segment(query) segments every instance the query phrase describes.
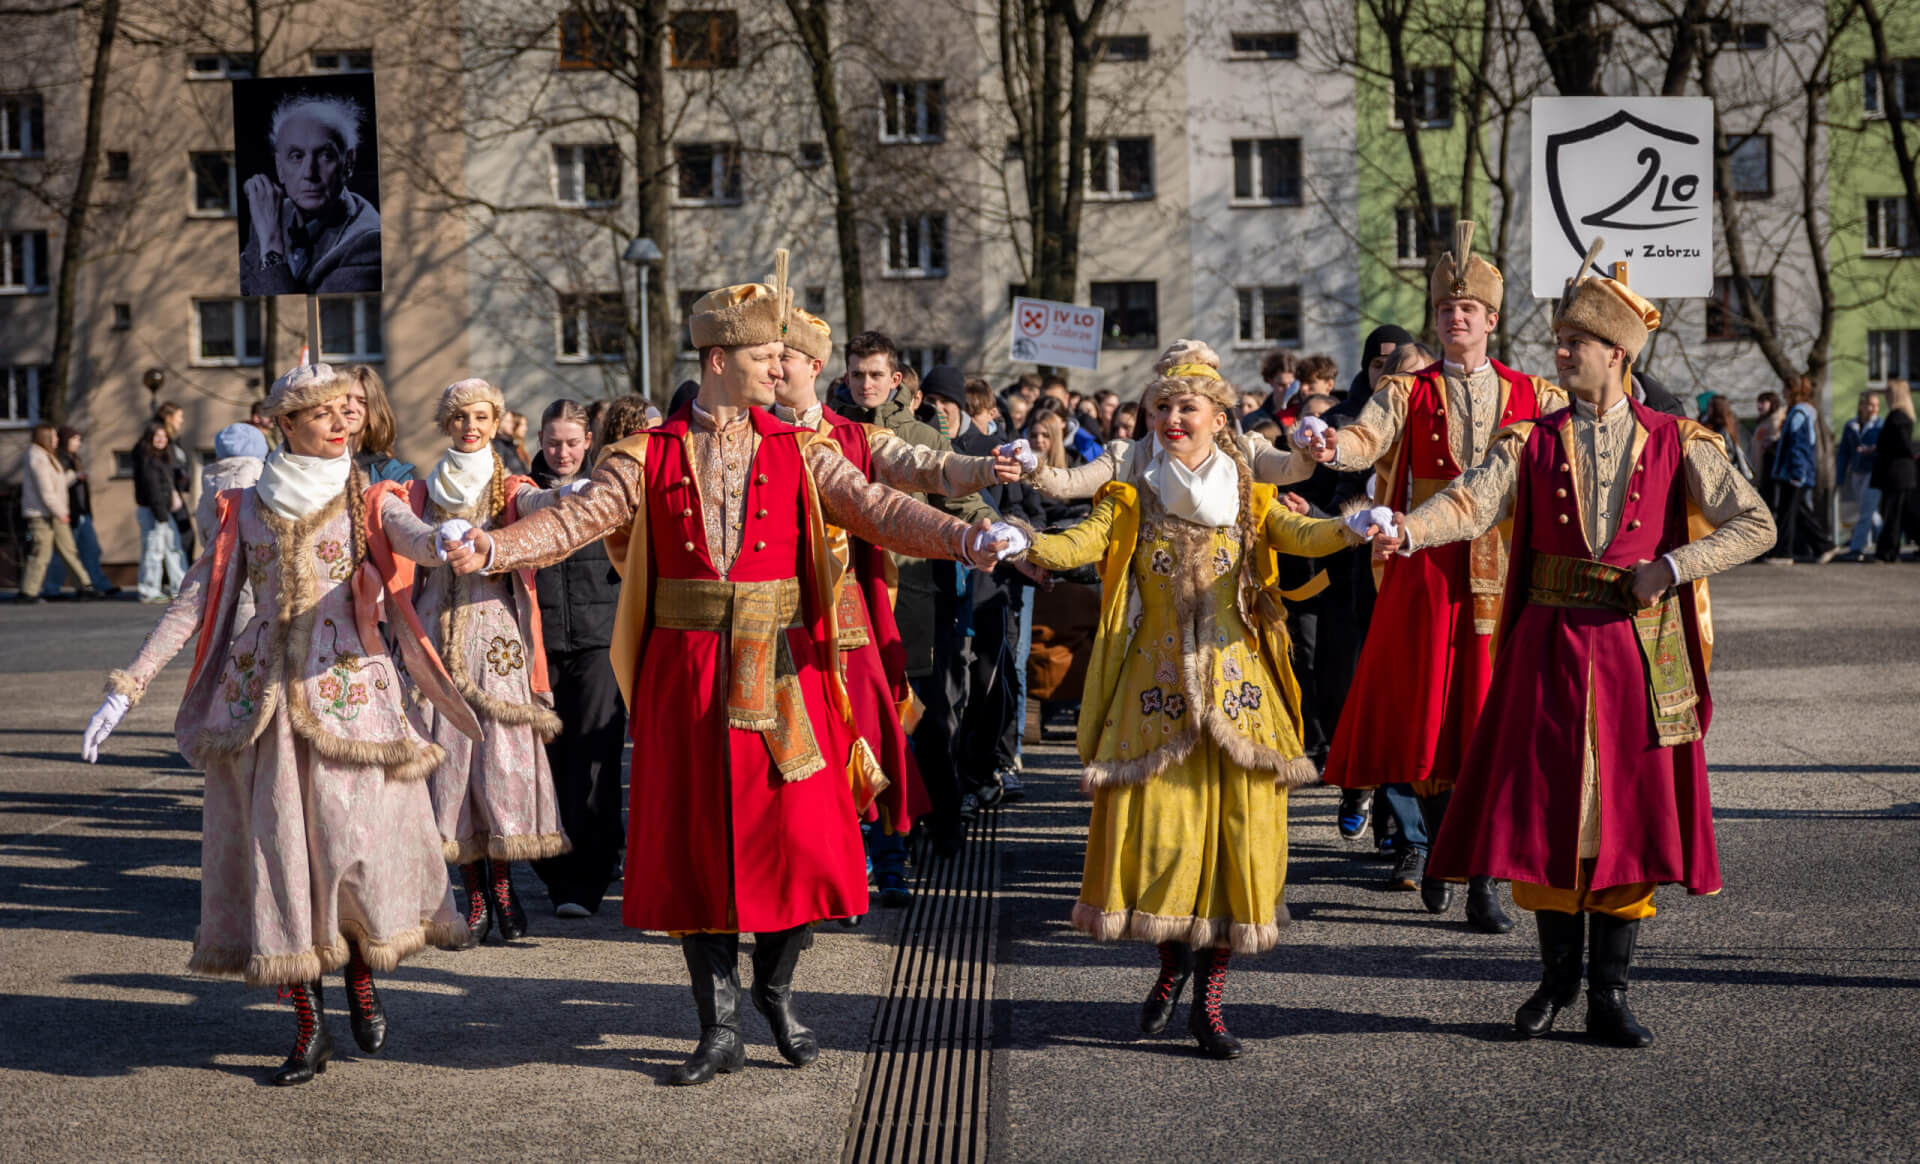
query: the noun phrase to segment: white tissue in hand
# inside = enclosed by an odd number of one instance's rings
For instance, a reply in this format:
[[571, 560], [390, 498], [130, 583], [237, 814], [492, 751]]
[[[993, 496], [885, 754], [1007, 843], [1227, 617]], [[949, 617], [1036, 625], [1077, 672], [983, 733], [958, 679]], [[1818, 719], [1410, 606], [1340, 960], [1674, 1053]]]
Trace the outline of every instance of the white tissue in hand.
[[1029, 548], [1030, 541], [1025, 532], [1015, 525], [1003, 522], [994, 522], [985, 533], [985, 542], [1003, 541], [1007, 543], [996, 555], [1000, 561], [1024, 552]]
[[1039, 463], [1038, 458], [1025, 438], [1021, 438], [998, 447], [995, 451], [997, 455], [1011, 457], [1017, 460], [1024, 472], [1032, 472], [1038, 469]]
[[443, 561], [447, 560], [449, 549], [463, 540], [473, 526], [463, 519], [453, 518], [445, 521], [438, 527], [436, 539], [436, 554]]
[[577, 494], [584, 491], [591, 483], [591, 478], [584, 478], [573, 482], [566, 486], [565, 491], [571, 494]]
[[1392, 510], [1384, 506], [1377, 506], [1367, 510], [1361, 510], [1348, 515], [1345, 521], [1346, 526], [1359, 537], [1368, 538], [1370, 529], [1376, 527], [1388, 537], [1398, 537], [1398, 532], [1394, 524]]
[[1314, 436], [1323, 436], [1331, 427], [1317, 416], [1310, 416], [1299, 418], [1291, 438], [1296, 447], [1306, 448]]

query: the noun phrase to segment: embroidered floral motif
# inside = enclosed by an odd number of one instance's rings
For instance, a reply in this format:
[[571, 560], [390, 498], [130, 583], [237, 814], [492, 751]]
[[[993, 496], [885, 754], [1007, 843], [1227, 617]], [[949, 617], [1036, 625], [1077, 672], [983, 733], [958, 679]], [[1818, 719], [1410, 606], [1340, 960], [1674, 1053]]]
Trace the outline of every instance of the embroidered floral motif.
[[235, 658], [235, 673], [225, 682], [222, 694], [231, 718], [235, 720], [246, 719], [252, 715], [258, 704], [263, 688], [263, 680], [255, 671], [256, 659], [251, 652]]
[[1150, 716], [1163, 710], [1164, 695], [1161, 687], [1154, 687], [1140, 694], [1141, 707], [1143, 716]]
[[1263, 699], [1263, 691], [1251, 681], [1243, 682], [1239, 690], [1239, 701], [1241, 706], [1249, 710], [1259, 710]]
[[1157, 666], [1154, 677], [1159, 682], [1165, 684], [1172, 684], [1178, 680], [1178, 671], [1171, 660], [1162, 659]]
[[248, 545], [246, 559], [246, 569], [249, 582], [256, 593], [265, 587], [271, 574], [269, 568], [277, 556], [277, 552], [273, 544], [255, 543]]
[[1151, 556], [1149, 569], [1155, 574], [1169, 577], [1173, 574], [1174, 560], [1172, 555], [1165, 547], [1155, 548]]
[[349, 656], [356, 665], [351, 669], [341, 666], [338, 659], [328, 674], [321, 677], [316, 684], [316, 691], [323, 701], [320, 711], [346, 722], [356, 719], [370, 700], [367, 684], [351, 678], [359, 663], [357, 658]]
[[1241, 681], [1243, 677], [1243, 672], [1237, 657], [1229, 653], [1222, 660], [1222, 674], [1227, 683], [1233, 683]]
[[1167, 696], [1165, 700], [1165, 713], [1169, 719], [1178, 720], [1184, 716], [1187, 706], [1187, 701], [1185, 695], [1177, 692]]
[[1241, 704], [1238, 691], [1229, 687], [1222, 696], [1221, 705], [1223, 710], [1229, 719], [1237, 719], [1241, 708]]
[[495, 636], [490, 643], [486, 658], [487, 664], [496, 676], [505, 677], [526, 666], [522, 644], [516, 639], [510, 640], [501, 636]]
[[1224, 545], [1216, 546], [1212, 561], [1213, 569], [1216, 577], [1222, 576], [1230, 572], [1233, 566], [1232, 556]]
[[324, 566], [327, 577], [336, 582], [344, 582], [352, 576], [352, 557], [338, 540], [324, 540], [315, 545], [315, 555]]

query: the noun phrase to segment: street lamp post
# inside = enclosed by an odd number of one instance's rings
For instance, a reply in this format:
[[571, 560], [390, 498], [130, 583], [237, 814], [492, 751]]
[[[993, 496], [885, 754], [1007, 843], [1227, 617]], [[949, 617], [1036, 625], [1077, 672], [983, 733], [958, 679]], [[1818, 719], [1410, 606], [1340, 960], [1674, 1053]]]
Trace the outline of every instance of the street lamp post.
[[643, 395], [650, 395], [650, 341], [649, 286], [652, 267], [664, 257], [658, 246], [649, 238], [639, 238], [630, 242], [623, 253], [623, 260], [636, 265], [638, 277], [640, 356], [641, 381], [644, 388]]

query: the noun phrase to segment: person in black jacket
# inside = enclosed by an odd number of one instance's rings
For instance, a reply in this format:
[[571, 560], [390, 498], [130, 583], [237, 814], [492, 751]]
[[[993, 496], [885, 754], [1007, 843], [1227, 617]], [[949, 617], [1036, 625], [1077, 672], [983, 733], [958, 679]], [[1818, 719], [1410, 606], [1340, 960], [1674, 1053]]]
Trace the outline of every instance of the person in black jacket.
[[1909, 384], [1903, 380], [1895, 380], [1888, 383], [1888, 413], [1877, 442], [1870, 484], [1881, 491], [1882, 526], [1875, 557], [1882, 562], [1897, 562], [1903, 535], [1920, 543], [1920, 505], [1916, 505], [1915, 492], [1920, 486], [1920, 460], [1916, 459], [1914, 440], [1915, 410]]
[[[564, 830], [573, 843], [570, 853], [533, 862], [533, 869], [546, 886], [558, 918], [581, 918], [597, 912], [617, 868], [625, 837], [621, 772], [628, 715], [608, 656], [621, 585], [601, 541], [594, 540], [559, 563], [536, 570], [535, 579], [548, 671], [556, 711], [564, 725], [560, 734], [545, 745]], [[551, 404], [542, 416], [539, 451], [534, 457], [530, 475], [544, 489], [558, 488], [585, 479], [591, 445], [586, 408], [564, 398]]]
[[141, 532], [142, 553], [138, 576], [139, 600], [151, 604], [166, 602], [184, 579], [186, 567], [173, 514], [182, 499], [175, 486], [174, 466], [169, 451], [170, 437], [166, 426], [157, 420], [148, 423], [132, 453], [136, 512]]

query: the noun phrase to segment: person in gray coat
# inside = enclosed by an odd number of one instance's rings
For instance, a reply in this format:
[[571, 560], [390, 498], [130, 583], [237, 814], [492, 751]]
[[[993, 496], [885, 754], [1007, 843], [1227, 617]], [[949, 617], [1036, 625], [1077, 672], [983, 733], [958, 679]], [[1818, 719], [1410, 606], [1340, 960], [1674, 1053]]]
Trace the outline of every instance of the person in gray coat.
[[355, 166], [363, 114], [358, 104], [343, 97], [302, 95], [288, 98], [275, 109], [269, 139], [273, 154], [274, 177], [255, 173], [243, 185], [251, 220], [250, 238], [241, 255], [241, 293], [250, 296], [316, 293], [368, 293], [380, 291], [381, 227], [379, 214], [371, 202], [346, 188]]

